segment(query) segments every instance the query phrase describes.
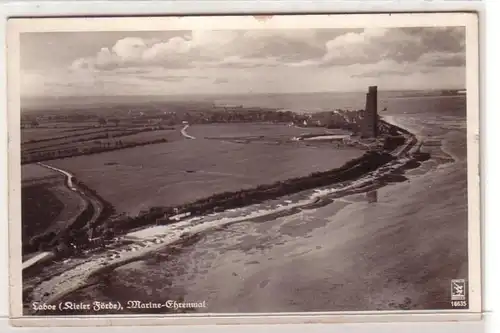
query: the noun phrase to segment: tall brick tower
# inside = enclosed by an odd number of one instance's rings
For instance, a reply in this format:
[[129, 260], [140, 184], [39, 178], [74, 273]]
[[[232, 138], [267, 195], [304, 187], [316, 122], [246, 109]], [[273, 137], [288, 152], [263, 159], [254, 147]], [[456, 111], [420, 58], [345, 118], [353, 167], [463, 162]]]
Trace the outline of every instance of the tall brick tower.
[[361, 133], [363, 137], [367, 137], [372, 138], [377, 137], [378, 133], [378, 112], [377, 107], [378, 103], [377, 96], [377, 86], [370, 86], [367, 94], [366, 95], [366, 105], [363, 119], [362, 124]]

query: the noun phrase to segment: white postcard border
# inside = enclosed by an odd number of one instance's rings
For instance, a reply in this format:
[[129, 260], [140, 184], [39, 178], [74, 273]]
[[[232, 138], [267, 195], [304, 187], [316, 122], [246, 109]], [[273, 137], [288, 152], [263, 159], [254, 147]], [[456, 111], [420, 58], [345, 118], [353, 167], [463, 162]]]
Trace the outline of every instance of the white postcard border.
[[[92, 18], [63, 18], [9, 19], [7, 31], [7, 53], [9, 156], [8, 166], [9, 182], [9, 261], [10, 315], [14, 326], [56, 326], [153, 325], [178, 324], [182, 325], [205, 324], [259, 324], [316, 322], [321, 323], [348, 322], [404, 321], [429, 321], [431, 316], [433, 321], [474, 320], [481, 318], [481, 243], [479, 161], [479, 47], [478, 18], [476, 13], [400, 13], [394, 14], [336, 14], [253, 16], [199, 16]], [[20, 130], [19, 37], [22, 32], [87, 31], [132, 31], [209, 29], [214, 30], [243, 29], [285, 29], [391, 27], [417, 27], [466, 26], [467, 128], [468, 172], [468, 241], [469, 277], [469, 309], [446, 311], [378, 311], [272, 314], [248, 314], [164, 315], [160, 316], [142, 315], [121, 316], [111, 315], [103, 316], [35, 317], [22, 315], [22, 297], [20, 199]]]

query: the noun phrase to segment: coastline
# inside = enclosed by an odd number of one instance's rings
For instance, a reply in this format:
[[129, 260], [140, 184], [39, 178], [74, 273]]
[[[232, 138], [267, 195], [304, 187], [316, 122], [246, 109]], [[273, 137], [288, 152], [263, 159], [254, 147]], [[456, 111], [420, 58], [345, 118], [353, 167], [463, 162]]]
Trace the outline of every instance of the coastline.
[[109, 271], [126, 264], [143, 259], [153, 252], [169, 246], [180, 245], [199, 234], [229, 224], [255, 219], [265, 219], [277, 214], [282, 215], [292, 214], [298, 210], [305, 209], [350, 195], [369, 192], [391, 183], [405, 181], [404, 171], [419, 166], [418, 160], [410, 155], [418, 151], [419, 143], [415, 135], [400, 127], [385, 121], [380, 120], [385, 124], [397, 132], [405, 134], [405, 140], [404, 149], [398, 149], [392, 152], [394, 159], [388, 161], [375, 169], [356, 179], [342, 181], [335, 186], [320, 187], [290, 194], [296, 197], [303, 197], [305, 192], [309, 192], [308, 196], [286, 205], [272, 209], [259, 209], [253, 205], [246, 206], [240, 209], [243, 214], [245, 209], [251, 211], [236, 217], [224, 217], [224, 212], [238, 212], [239, 208], [229, 209], [221, 213], [206, 214], [166, 225], [150, 225], [128, 233], [120, 239], [134, 239], [134, 234], [150, 231], [148, 237], [136, 237], [136, 241], [129, 245], [113, 250], [109, 250], [93, 255], [71, 269], [60, 274], [49, 278], [36, 285], [32, 291], [31, 300], [37, 302], [54, 303], [66, 297], [76, 291], [92, 284], [95, 279]]

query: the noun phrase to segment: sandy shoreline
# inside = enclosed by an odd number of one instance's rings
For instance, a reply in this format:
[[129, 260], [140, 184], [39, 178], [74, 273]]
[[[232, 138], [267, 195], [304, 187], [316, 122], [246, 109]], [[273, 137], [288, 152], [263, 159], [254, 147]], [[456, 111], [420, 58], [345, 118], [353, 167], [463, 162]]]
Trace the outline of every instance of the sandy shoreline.
[[134, 261], [140, 260], [152, 252], [172, 245], [181, 243], [190, 237], [231, 223], [237, 223], [249, 220], [269, 218], [276, 215], [287, 215], [301, 209], [310, 209], [316, 205], [322, 205], [321, 200], [328, 199], [338, 199], [346, 196], [370, 191], [392, 182], [391, 177], [395, 170], [403, 168], [410, 159], [403, 157], [418, 146], [418, 141], [414, 135], [408, 133], [406, 137], [407, 141], [404, 146], [395, 153], [399, 159], [342, 186], [334, 186], [297, 193], [289, 196], [293, 200], [278, 199], [274, 207], [263, 208], [260, 204], [192, 218], [168, 225], [152, 226], [136, 231], [131, 232], [117, 239], [119, 241], [128, 240], [131, 244], [93, 255], [77, 266], [58, 275], [41, 282], [31, 291], [30, 302], [56, 303], [73, 292], [86, 286], [101, 274]]

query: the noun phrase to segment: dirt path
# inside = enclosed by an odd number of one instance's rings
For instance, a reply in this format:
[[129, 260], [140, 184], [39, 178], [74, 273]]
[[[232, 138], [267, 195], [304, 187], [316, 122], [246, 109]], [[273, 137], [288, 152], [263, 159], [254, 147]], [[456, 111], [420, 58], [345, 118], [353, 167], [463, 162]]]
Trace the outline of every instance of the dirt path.
[[[94, 208], [94, 212], [92, 217], [86, 225], [92, 226], [94, 224], [101, 214], [103, 209], [103, 205], [100, 200], [89, 193], [85, 191], [78, 187], [74, 182], [74, 175], [68, 171], [39, 162], [40, 163], [36, 163], [41, 166], [63, 174], [66, 178], [66, 183], [69, 189], [76, 192], [89, 202]], [[92, 238], [92, 235], [89, 237]]]
[[64, 170], [39, 162], [37, 164], [41, 166], [57, 172], [63, 174], [66, 178], [66, 185], [73, 191], [78, 192], [78, 190], [75, 185], [74, 186], [73, 179], [74, 175]]
[[186, 130], [189, 126], [189, 124], [187, 124], [181, 129], [181, 133], [185, 138], [192, 139], [196, 139], [196, 138], [190, 135], [186, 132]]

